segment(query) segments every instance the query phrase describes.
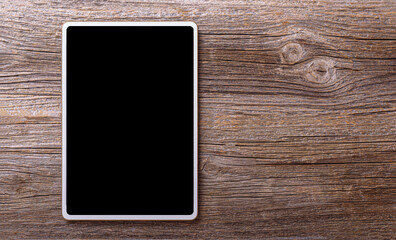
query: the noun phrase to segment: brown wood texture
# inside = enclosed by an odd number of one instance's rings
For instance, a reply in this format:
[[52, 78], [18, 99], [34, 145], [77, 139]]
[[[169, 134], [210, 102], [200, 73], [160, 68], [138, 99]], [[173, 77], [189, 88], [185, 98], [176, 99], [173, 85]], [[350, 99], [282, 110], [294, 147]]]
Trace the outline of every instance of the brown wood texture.
[[[251, 239], [396, 239], [396, 1], [274, 1], [209, 0], [205, 1], [170, 1], [98, 0], [80, 1], [8, 0], [0, 2], [0, 239], [146, 238], [177, 239], [220, 239], [224, 238]], [[67, 222], [61, 217], [61, 32], [62, 24], [69, 21], [195, 21], [199, 28], [199, 216], [194, 222], [129, 222], [125, 221]]]

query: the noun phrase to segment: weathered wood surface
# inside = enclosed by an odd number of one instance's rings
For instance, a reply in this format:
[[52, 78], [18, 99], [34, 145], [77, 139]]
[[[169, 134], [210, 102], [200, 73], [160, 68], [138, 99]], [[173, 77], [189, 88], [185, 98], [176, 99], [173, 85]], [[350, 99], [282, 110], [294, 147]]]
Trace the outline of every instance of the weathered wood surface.
[[[115, 238], [190, 238], [287, 239], [393, 239], [396, 235], [396, 1], [221, 1], [217, 0], [201, 1], [99, 1], [37, 1], [16, 0], [0, 2], [0, 238], [30, 239]], [[66, 222], [61, 215], [61, 26], [66, 21], [195, 21], [199, 27], [199, 131], [199, 218], [191, 222]]]

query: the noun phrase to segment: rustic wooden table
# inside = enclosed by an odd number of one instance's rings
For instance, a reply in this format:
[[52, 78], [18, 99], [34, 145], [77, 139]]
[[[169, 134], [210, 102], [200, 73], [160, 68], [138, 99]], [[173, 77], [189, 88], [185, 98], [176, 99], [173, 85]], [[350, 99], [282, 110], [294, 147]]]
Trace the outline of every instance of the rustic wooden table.
[[[396, 239], [396, 1], [274, 1], [209, 0], [205, 1], [148, 1], [100, 0], [78, 1], [13, 0], [0, 2], [0, 239], [12, 239], [132, 238], [174, 238], [306, 239]], [[61, 215], [61, 29], [65, 21], [166, 21], [195, 21], [199, 27], [199, 217], [193, 222], [66, 222]]]

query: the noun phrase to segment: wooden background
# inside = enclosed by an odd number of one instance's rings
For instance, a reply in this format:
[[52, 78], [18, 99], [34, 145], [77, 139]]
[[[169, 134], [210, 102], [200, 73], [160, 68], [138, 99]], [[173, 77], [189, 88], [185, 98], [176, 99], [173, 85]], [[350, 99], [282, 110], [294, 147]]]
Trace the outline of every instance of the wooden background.
[[[222, 238], [257, 239], [396, 239], [396, 1], [302, 1], [253, 1], [231, 0], [179, 1], [89, 0], [85, 1], [3, 0], [0, 4], [0, 238], [26, 239], [118, 238], [217, 239]], [[166, 21], [195, 21], [199, 27], [199, 217], [193, 222], [68, 222], [61, 217], [61, 29], [65, 21]], [[126, 83], [117, 82], [122, 88], [129, 87]]]

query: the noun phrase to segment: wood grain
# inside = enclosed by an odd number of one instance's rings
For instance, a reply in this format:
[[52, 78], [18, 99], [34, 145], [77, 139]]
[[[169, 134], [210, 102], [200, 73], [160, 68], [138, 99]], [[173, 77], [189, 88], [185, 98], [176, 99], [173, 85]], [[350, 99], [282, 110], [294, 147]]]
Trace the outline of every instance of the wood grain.
[[[230, 0], [188, 1], [157, 1], [103, 0], [75, 1], [14, 0], [0, 2], [0, 239], [146, 238], [155, 239], [217, 239], [221, 238], [256, 239], [395, 239], [396, 231], [396, 1], [248, 1]], [[68, 222], [61, 217], [61, 26], [67, 21], [195, 21], [199, 27], [199, 217], [193, 222]]]

